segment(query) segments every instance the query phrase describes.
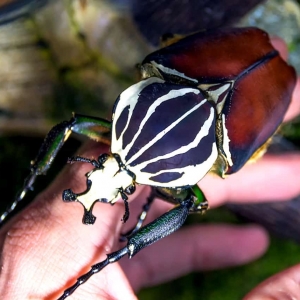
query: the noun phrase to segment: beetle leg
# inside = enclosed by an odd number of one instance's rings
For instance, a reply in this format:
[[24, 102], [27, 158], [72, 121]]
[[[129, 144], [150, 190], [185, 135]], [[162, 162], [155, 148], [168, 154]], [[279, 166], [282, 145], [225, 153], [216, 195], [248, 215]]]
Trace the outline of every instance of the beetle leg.
[[108, 154], [104, 153], [106, 154], [101, 154], [98, 158], [98, 160], [86, 158], [85, 157], [77, 156], [68, 158], [67, 164], [68, 163], [70, 163], [71, 164], [75, 162], [81, 162], [88, 163], [92, 164], [95, 168], [99, 169], [103, 169], [103, 163], [107, 160], [108, 156]]
[[196, 197], [194, 204], [189, 213], [204, 213], [208, 208], [208, 202], [205, 197], [205, 196], [197, 184], [191, 188], [185, 189], [178, 192], [174, 189], [160, 188], [156, 188], [152, 187], [151, 193], [147, 199], [147, 202], [143, 205], [143, 209], [138, 218], [138, 222], [136, 223], [135, 227], [130, 230], [124, 234], [121, 234], [120, 239], [121, 243], [122, 242], [126, 241], [126, 238], [130, 237], [140, 229], [147, 216], [149, 210], [156, 196], [168, 202], [175, 203], [181, 203], [190, 193]]
[[194, 203], [194, 205], [191, 209], [190, 212], [193, 213], [203, 213], [209, 208], [208, 201], [207, 201], [205, 196], [201, 189], [200, 189], [198, 185], [193, 185], [195, 186], [191, 187], [191, 190], [193, 194], [197, 199]]
[[69, 157], [67, 163], [70, 163], [71, 164], [75, 162], [83, 162], [92, 164], [95, 168], [99, 168], [100, 170], [101, 166], [97, 160], [93, 159], [91, 159], [79, 156], [74, 156], [76, 157]]
[[129, 258], [131, 258], [141, 250], [146, 247], [178, 230], [184, 223], [193, 206], [195, 205], [195, 196], [191, 195], [189, 198], [183, 201], [177, 206], [150, 223], [140, 229], [129, 237], [128, 238], [127, 245], [123, 248], [115, 252], [108, 254], [106, 259], [92, 266], [90, 271], [78, 278], [75, 284], [66, 290], [65, 290], [63, 294], [58, 300], [66, 299], [69, 296], [82, 284], [86, 282], [91, 276], [100, 271], [106, 266], [119, 260], [128, 253]]
[[128, 219], [130, 214], [129, 211], [128, 197], [127, 196], [123, 189], [124, 188], [120, 188], [119, 190], [121, 197], [124, 202], [125, 208], [125, 212], [123, 218], [121, 220], [124, 224]]
[[138, 220], [136, 224], [132, 229], [121, 235], [119, 240], [124, 243], [127, 239], [128, 238], [137, 232], [142, 226], [147, 216], [149, 209], [150, 211], [151, 204], [152, 204], [154, 200], [156, 195], [154, 192], [154, 188], [152, 188], [151, 191], [151, 193], [147, 199], [147, 202], [143, 205], [142, 210], [142, 211], [138, 217]]
[[125, 247], [115, 252], [108, 254], [106, 259], [103, 261], [96, 264], [92, 265], [90, 271], [79, 277], [74, 285], [64, 291], [63, 295], [56, 300], [63, 300], [70, 296], [78, 287], [86, 282], [90, 277], [96, 273], [100, 272], [103, 268], [107, 266], [108, 264], [113, 263], [119, 260], [128, 253], [128, 249], [129, 248]]
[[14, 210], [17, 205], [25, 196], [28, 191], [33, 189], [33, 186], [37, 176], [42, 174], [46, 174], [58, 152], [70, 135], [73, 132], [90, 137], [91, 139], [98, 140], [105, 142], [109, 141], [111, 126], [110, 122], [100, 118], [84, 116], [85, 115], [74, 114], [72, 118], [68, 121], [64, 121], [53, 127], [47, 135], [41, 147], [35, 160], [31, 162], [31, 172], [24, 182], [23, 188], [21, 190], [16, 196], [13, 202], [9, 205], [4, 213], [0, 217], [0, 224], [2, 224], [7, 216]]

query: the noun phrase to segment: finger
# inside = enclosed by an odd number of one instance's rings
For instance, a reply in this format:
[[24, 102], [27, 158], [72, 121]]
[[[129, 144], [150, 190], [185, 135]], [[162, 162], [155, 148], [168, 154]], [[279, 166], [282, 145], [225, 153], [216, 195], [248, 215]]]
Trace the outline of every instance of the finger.
[[250, 163], [242, 168], [240, 171], [223, 179], [213, 175], [208, 175], [198, 183], [209, 201], [211, 207], [218, 206], [227, 202], [239, 202], [239, 203], [284, 200], [288, 200], [300, 194], [299, 176], [300, 160], [300, 153], [292, 153], [281, 155], [266, 155], [261, 159], [254, 163]]
[[293, 119], [294, 118], [300, 114], [300, 78], [298, 78], [296, 84], [295, 88], [293, 93], [292, 100], [289, 107], [287, 112], [286, 113], [284, 120], [286, 122]]
[[287, 299], [300, 300], [300, 264], [290, 268], [269, 278], [258, 286], [245, 297], [244, 300], [280, 300]]
[[[299, 115], [300, 111], [300, 78], [298, 78], [295, 89], [293, 94], [291, 103], [287, 112], [284, 119], [285, 122], [290, 120]], [[278, 50], [281, 56], [284, 60], [288, 60], [288, 49], [286, 44], [281, 38], [277, 37], [272, 37], [271, 40], [272, 45]]]
[[278, 50], [280, 54], [281, 57], [285, 60], [287, 60], [288, 56], [288, 49], [286, 44], [282, 38], [276, 36], [272, 36], [274, 37], [271, 37], [271, 42], [274, 48]]
[[220, 224], [221, 225], [194, 226], [186, 227], [138, 253], [132, 260], [123, 260], [120, 262], [126, 273], [131, 284], [136, 291], [143, 287], [155, 285], [178, 277], [193, 271], [208, 270], [243, 264], [257, 258], [264, 253], [268, 245], [268, 239], [267, 235], [263, 229], [257, 226], [247, 226], [243, 227], [231, 226]]

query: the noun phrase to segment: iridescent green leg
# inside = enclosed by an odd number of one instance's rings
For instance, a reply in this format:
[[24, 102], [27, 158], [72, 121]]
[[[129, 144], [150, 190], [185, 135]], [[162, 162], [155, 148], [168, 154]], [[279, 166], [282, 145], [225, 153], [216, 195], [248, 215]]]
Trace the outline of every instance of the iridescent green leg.
[[177, 204], [182, 202], [191, 197], [193, 197], [194, 201], [194, 203], [192, 207], [191, 208], [190, 213], [196, 213], [201, 212], [201, 213], [205, 212], [208, 208], [208, 202], [204, 194], [197, 184], [193, 186], [189, 188], [180, 190], [176, 189], [164, 188], [156, 188], [156, 196], [168, 202]]
[[[91, 276], [100, 271], [110, 264], [118, 261], [127, 254], [131, 258], [141, 250], [146, 247], [167, 236], [179, 229], [184, 223], [189, 214], [195, 212], [204, 212], [207, 208], [207, 202], [203, 194], [199, 188], [194, 187], [183, 191], [178, 194], [179, 191], [163, 190], [164, 198], [168, 201], [172, 194], [180, 195], [180, 197], [175, 197], [174, 201], [179, 201], [179, 205], [178, 205], [155, 220], [143, 227], [131, 233], [127, 238], [127, 245], [119, 250], [108, 254], [106, 259], [92, 266], [91, 267], [90, 271], [78, 278], [75, 284], [66, 290], [65, 290], [63, 294], [58, 300], [66, 299], [69, 296], [81, 285], [85, 283]], [[153, 192], [159, 194], [162, 198], [161, 191], [157, 191]]]
[[204, 194], [198, 185], [194, 185], [191, 189], [193, 194], [196, 198], [197, 200], [194, 201], [194, 205], [190, 211], [190, 213], [204, 213], [209, 207], [208, 202]]
[[37, 176], [42, 174], [46, 174], [58, 152], [61, 148], [72, 132], [87, 136], [92, 139], [108, 143], [110, 142], [110, 138], [111, 122], [105, 120], [100, 118], [84, 116], [85, 115], [74, 114], [72, 118], [68, 121], [64, 121], [53, 127], [47, 135], [41, 147], [35, 160], [31, 162], [30, 172], [29, 176], [25, 180], [22, 190], [17, 194], [13, 202], [9, 205], [4, 213], [0, 217], [0, 225], [4, 222], [5, 218], [14, 210], [17, 205], [25, 196], [28, 191], [33, 189], [33, 186]]
[[208, 207], [208, 203], [203, 193], [199, 187], [196, 185], [191, 188], [183, 190], [179, 193], [177, 190], [165, 188], [152, 188], [149, 197], [148, 196], [147, 201], [143, 206], [142, 211], [139, 216], [135, 227], [130, 230], [124, 234], [121, 234], [120, 241], [126, 241], [127, 238], [131, 236], [139, 230], [142, 226], [146, 218], [152, 204], [155, 198], [156, 197], [160, 198], [168, 202], [175, 203], [179, 203], [183, 201], [187, 198], [190, 193], [196, 197], [194, 203], [191, 213], [196, 212], [194, 213], [200, 212], [202, 213], [206, 211]]

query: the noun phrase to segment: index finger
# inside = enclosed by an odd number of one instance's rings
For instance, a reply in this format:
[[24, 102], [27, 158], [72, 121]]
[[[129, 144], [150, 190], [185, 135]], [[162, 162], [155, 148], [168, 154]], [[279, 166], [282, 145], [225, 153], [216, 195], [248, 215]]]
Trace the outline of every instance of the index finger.
[[300, 78], [298, 78], [293, 94], [291, 102], [289, 107], [286, 113], [284, 118], [284, 122], [290, 121], [298, 115], [299, 115], [300, 111]]
[[[298, 78], [294, 91], [291, 101], [291, 103], [287, 112], [284, 119], [285, 122], [290, 120], [299, 115], [300, 111], [300, 78]], [[272, 45], [278, 50], [281, 56], [284, 60], [288, 60], [288, 50], [287, 46], [283, 40], [281, 38], [277, 37], [272, 37], [271, 40]]]
[[245, 166], [238, 172], [229, 176], [224, 179], [209, 174], [198, 183], [209, 201], [211, 207], [218, 206], [227, 202], [251, 203], [266, 201], [280, 201], [290, 199], [300, 194], [299, 176], [300, 160], [300, 154], [296, 152], [294, 153], [279, 155], [266, 155], [255, 163], [250, 163]]

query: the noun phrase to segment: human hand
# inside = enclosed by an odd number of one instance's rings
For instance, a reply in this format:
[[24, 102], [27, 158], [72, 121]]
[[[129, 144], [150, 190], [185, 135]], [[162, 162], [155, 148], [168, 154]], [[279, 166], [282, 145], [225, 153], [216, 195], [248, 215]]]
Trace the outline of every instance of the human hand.
[[[105, 259], [104, 255], [125, 246], [118, 241], [121, 232], [125, 232], [133, 225], [136, 215], [140, 210], [149, 192], [148, 187], [140, 187], [130, 200], [131, 219], [123, 227], [120, 221], [124, 213], [124, 206], [122, 202], [112, 206], [104, 204], [95, 204], [94, 214], [98, 217], [94, 226], [84, 226], [81, 222], [83, 212], [81, 206], [73, 203], [63, 203], [61, 199], [62, 190], [72, 188], [76, 193], [85, 190], [86, 186], [84, 174], [90, 169], [91, 165], [78, 163], [66, 167], [49, 188], [40, 195], [31, 205], [2, 228], [2, 270], [0, 280], [0, 293], [4, 299], [51, 299], [59, 297], [66, 288], [73, 284], [78, 276], [88, 271], [90, 265]], [[196, 270], [205, 270], [242, 264], [256, 258], [264, 252], [268, 243], [267, 233], [257, 225], [235, 226], [221, 224], [186, 227], [137, 254], [132, 260], [124, 258], [118, 263], [112, 264], [96, 275], [74, 293], [74, 299], [136, 299], [135, 292], [144, 286], [157, 284]], [[254, 164], [245, 166], [242, 170], [224, 180], [209, 175], [201, 181], [201, 187], [209, 200], [211, 208], [232, 201], [241, 203], [276, 199], [281, 200], [288, 199], [300, 193], [298, 174], [300, 163], [300, 153], [276, 156], [266, 156]], [[96, 157], [100, 154], [108, 151], [105, 147], [95, 143], [90, 143], [81, 150], [79, 154], [86, 157]], [[170, 204], [158, 200], [154, 203], [149, 215], [149, 220], [154, 219], [170, 208]], [[299, 105], [295, 100], [287, 114], [289, 119], [295, 112], [299, 113]], [[294, 99], [300, 99], [300, 84], [298, 84]]]

